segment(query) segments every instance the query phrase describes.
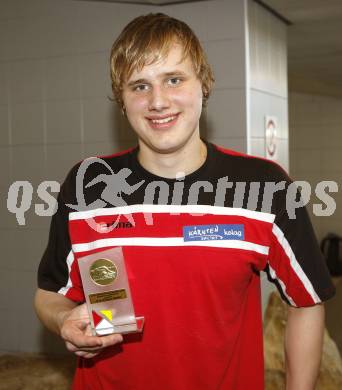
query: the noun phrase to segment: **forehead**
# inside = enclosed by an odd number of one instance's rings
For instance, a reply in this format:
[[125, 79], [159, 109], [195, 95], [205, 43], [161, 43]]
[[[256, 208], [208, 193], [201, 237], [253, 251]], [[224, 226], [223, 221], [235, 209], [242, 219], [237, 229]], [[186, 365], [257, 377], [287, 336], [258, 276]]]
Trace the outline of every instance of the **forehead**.
[[171, 73], [181, 71], [187, 74], [191, 75], [195, 75], [194, 67], [192, 60], [188, 57], [184, 58], [184, 51], [182, 46], [178, 44], [173, 44], [170, 48], [166, 55], [161, 58], [157, 58], [159, 53], [155, 53], [158, 55], [152, 55], [147, 59], [146, 63], [142, 68], [134, 69], [131, 75], [127, 79], [126, 81], [129, 82], [136, 79], [145, 78], [154, 78], [162, 75], [166, 73]]

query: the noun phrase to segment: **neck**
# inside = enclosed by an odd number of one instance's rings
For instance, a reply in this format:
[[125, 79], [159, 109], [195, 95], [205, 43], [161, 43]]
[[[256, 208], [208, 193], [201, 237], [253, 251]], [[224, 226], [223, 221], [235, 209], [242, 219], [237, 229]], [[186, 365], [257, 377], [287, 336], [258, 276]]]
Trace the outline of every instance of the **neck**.
[[202, 166], [206, 159], [207, 153], [207, 149], [205, 144], [198, 136], [198, 139], [191, 143], [173, 152], [167, 153], [159, 153], [152, 150], [140, 142], [139, 145], [138, 159], [141, 165], [148, 171], [158, 176], [175, 179], [180, 173], [187, 175], [193, 172]]

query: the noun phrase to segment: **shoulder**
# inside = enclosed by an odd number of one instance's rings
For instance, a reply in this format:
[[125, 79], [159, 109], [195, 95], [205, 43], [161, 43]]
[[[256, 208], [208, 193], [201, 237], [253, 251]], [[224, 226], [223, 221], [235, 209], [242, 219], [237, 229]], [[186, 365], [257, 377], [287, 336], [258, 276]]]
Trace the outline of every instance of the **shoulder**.
[[220, 163], [224, 166], [227, 164], [232, 165], [237, 174], [243, 177], [249, 178], [254, 181], [269, 182], [276, 182], [283, 181], [290, 182], [292, 181], [286, 171], [276, 162], [260, 157], [250, 155], [213, 144], [212, 144], [221, 159]]

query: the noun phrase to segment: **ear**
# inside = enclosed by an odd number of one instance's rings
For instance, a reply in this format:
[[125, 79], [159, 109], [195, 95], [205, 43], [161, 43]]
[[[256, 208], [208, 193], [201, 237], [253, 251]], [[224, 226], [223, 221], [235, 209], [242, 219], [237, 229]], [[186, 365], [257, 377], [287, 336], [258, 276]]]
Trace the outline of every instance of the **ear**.
[[209, 95], [208, 91], [206, 87], [202, 86], [202, 92], [204, 101], [205, 100], [207, 100]]
[[208, 92], [206, 88], [202, 87], [202, 105], [204, 108], [207, 104], [208, 99], [209, 95]]

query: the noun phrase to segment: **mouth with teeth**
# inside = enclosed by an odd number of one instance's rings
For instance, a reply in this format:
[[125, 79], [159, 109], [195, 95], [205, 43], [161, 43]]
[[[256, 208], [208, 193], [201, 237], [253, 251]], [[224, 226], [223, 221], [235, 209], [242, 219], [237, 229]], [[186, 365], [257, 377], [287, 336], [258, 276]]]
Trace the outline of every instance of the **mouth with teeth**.
[[178, 118], [179, 114], [180, 113], [176, 114], [173, 114], [168, 116], [156, 117], [151, 117], [147, 118], [150, 126], [154, 129], [166, 129], [172, 127], [176, 122]]

